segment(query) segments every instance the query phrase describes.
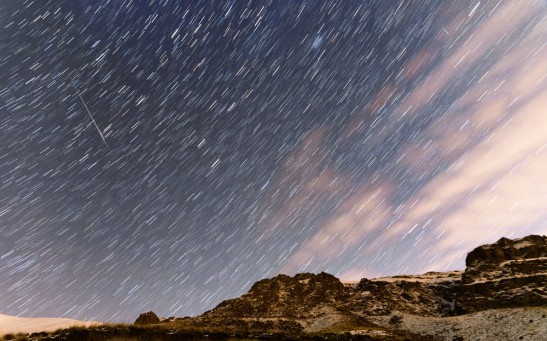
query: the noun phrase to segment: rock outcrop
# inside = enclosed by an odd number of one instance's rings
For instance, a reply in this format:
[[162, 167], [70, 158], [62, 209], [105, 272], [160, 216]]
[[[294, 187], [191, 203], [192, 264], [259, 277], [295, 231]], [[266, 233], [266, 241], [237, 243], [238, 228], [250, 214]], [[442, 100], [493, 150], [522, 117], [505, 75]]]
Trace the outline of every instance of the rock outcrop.
[[328, 306], [334, 308], [344, 305], [349, 299], [351, 294], [350, 289], [342, 284], [339, 279], [332, 275], [325, 273], [316, 274], [302, 273], [292, 277], [285, 275], [279, 275], [273, 278], [260, 280], [254, 284], [248, 293], [238, 298], [224, 301], [214, 309], [203, 314], [209, 317], [235, 317], [239, 318], [248, 317], [262, 318], [267, 317], [283, 317], [298, 318], [307, 317], [313, 309]]
[[161, 322], [161, 320], [154, 312], [150, 311], [140, 315], [135, 322], [136, 325], [156, 324]]
[[462, 283], [457, 290], [456, 301], [456, 312], [461, 313], [467, 313], [496, 308], [502, 308], [526, 306], [536, 306], [547, 305], [547, 236], [532, 235], [527, 237], [513, 240], [502, 238], [495, 243], [481, 246], [470, 252], [466, 259], [466, 269], [462, 277]]
[[396, 311], [425, 316], [445, 316], [452, 313], [455, 290], [460, 284], [461, 272], [455, 271], [447, 273], [437, 273], [433, 272], [418, 276], [409, 276], [391, 277], [370, 280], [362, 279], [353, 291], [352, 300], [352, 310], [366, 316], [389, 315], [392, 311]]

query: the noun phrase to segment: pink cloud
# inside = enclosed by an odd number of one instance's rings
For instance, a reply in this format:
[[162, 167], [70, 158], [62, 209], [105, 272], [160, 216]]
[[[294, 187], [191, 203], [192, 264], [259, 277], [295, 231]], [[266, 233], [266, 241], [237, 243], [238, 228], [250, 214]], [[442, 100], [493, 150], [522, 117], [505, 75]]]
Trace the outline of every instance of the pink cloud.
[[[433, 71], [396, 105], [393, 100], [401, 95], [394, 82], [377, 91], [362, 121], [351, 121], [340, 134], [343, 139], [353, 137], [373, 112], [393, 106], [391, 125], [372, 138], [378, 143], [394, 132], [399, 119], [419, 117], [421, 111], [429, 107], [433, 98], [450, 91], [453, 79], [461, 75], [477, 77], [436, 122], [431, 123], [418, 137], [407, 144], [394, 159], [395, 166], [405, 169], [415, 180], [427, 175], [428, 180], [413, 194], [398, 202], [399, 181], [376, 172], [339, 205], [292, 254], [282, 266], [282, 271], [290, 273], [322, 268], [336, 262], [340, 273], [349, 278], [407, 271], [447, 270], [454, 267], [462, 267], [465, 252], [482, 243], [494, 241], [502, 236], [520, 236], [532, 233], [547, 234], [547, 76], [547, 62], [544, 39], [547, 34], [547, 22], [531, 20], [545, 7], [540, 1], [504, 2], [492, 8], [489, 17], [473, 32], [464, 32], [468, 15], [460, 12], [445, 28], [446, 37], [442, 35], [413, 57], [403, 71], [402, 76], [407, 80], [420, 76], [427, 68]], [[287, 160], [279, 178], [279, 188], [290, 191], [290, 184], [305, 179], [303, 183], [271, 217], [270, 226], [276, 226], [304, 207], [309, 213], [319, 208], [313, 204], [320, 195], [325, 201], [349, 191], [350, 175], [324, 166], [327, 126], [313, 130], [294, 154]], [[482, 62], [499, 44], [507, 44], [507, 49], [483, 75], [468, 75], [471, 66]], [[433, 68], [430, 64], [438, 53], [433, 47], [446, 43], [449, 37], [466, 34], [467, 38], [451, 48], [452, 52]], [[529, 22], [526, 37], [508, 44], [505, 39]], [[352, 264], [339, 265], [351, 260]], [[263, 236], [271, 234], [273, 227]]]

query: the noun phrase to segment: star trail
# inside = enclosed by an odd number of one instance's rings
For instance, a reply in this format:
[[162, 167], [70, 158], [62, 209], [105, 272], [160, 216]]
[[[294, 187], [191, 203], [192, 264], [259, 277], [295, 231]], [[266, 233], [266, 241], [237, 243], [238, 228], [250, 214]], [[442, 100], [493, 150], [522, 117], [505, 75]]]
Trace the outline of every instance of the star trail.
[[385, 0], [265, 1], [5, 0], [0, 2], [0, 313], [30, 317], [64, 317], [103, 321], [132, 321], [142, 312], [152, 310], [162, 317], [196, 315], [248, 290], [254, 281], [281, 273], [326, 271], [347, 280], [384, 275], [463, 269], [465, 252], [484, 242], [547, 232], [547, 20], [547, 4], [541, 0], [505, 1], [405, 1]]

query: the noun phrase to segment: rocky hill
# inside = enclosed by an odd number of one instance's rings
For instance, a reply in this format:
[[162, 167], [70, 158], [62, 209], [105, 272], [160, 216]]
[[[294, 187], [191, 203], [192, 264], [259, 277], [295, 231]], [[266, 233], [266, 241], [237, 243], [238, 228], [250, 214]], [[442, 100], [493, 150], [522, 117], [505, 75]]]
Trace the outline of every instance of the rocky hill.
[[239, 298], [225, 301], [220, 304], [214, 309], [205, 313], [204, 316], [211, 317], [256, 317], [260, 318], [273, 317], [307, 318], [310, 313], [319, 308], [330, 307], [335, 309], [344, 306], [348, 301], [351, 295], [351, 291], [335, 277], [326, 273], [315, 274], [303, 273], [294, 276], [280, 275], [271, 279], [266, 279], [256, 282], [248, 292]]
[[[523, 326], [519, 321], [520, 315], [530, 327], [534, 322], [547, 326], [547, 236], [532, 235], [524, 238], [511, 240], [504, 237], [493, 244], [480, 246], [467, 255], [465, 272], [457, 271], [444, 273], [432, 272], [415, 276], [402, 276], [363, 280], [353, 284], [344, 284], [338, 278], [326, 273], [315, 274], [305, 273], [293, 276], [281, 275], [255, 283], [248, 293], [238, 298], [227, 300], [199, 317], [169, 320], [172, 325], [205, 327], [215, 326], [232, 333], [242, 330], [250, 330], [288, 334], [300, 333], [343, 332], [381, 337], [394, 337], [401, 332], [416, 333], [411, 338], [430, 337], [445, 339], [460, 338], [462, 334], [473, 339], [473, 330], [484, 333], [484, 328], [508, 316], [514, 316], [513, 324]], [[530, 332], [529, 339], [547, 339], [547, 327]], [[493, 313], [467, 314], [500, 308]], [[439, 328], [444, 320], [452, 329]], [[491, 326], [512, 337], [507, 330]]]

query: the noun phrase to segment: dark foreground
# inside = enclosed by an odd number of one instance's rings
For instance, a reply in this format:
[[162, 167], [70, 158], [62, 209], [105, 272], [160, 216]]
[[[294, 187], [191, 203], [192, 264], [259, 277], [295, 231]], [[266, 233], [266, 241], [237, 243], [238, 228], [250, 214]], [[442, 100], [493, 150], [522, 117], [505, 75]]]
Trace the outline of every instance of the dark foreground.
[[16, 340], [17, 341], [43, 341], [47, 340], [70, 341], [156, 341], [209, 340], [331, 340], [395, 340], [399, 341], [406, 340], [435, 340], [431, 338], [426, 338], [414, 335], [397, 335], [385, 336], [353, 335], [349, 333], [294, 334], [270, 333], [247, 331], [243, 331], [236, 333], [227, 333], [219, 331], [208, 332], [205, 330], [180, 330], [162, 327], [154, 326], [116, 325], [109, 325], [90, 328], [75, 328], [63, 329], [48, 333], [18, 334], [17, 335], [9, 334], [0, 337], [0, 341]]

